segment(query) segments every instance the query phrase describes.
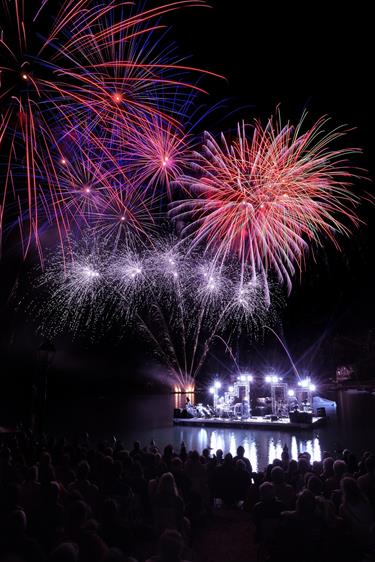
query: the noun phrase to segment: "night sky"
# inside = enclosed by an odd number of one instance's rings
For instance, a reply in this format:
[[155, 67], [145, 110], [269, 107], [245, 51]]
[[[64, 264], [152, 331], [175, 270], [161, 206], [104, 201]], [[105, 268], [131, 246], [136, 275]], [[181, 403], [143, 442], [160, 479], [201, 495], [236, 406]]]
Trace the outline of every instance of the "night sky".
[[[296, 122], [306, 108], [309, 112], [308, 124], [322, 115], [331, 115], [333, 125], [347, 124], [355, 129], [344, 142], [363, 149], [364, 155], [356, 158], [355, 164], [367, 169], [368, 178], [373, 178], [374, 146], [374, 112], [373, 67], [371, 58], [372, 38], [370, 6], [358, 3], [326, 13], [326, 4], [310, 3], [310, 11], [296, 12], [290, 3], [280, 3], [277, 8], [265, 2], [211, 0], [212, 9], [193, 9], [174, 14], [166, 20], [174, 26], [170, 36], [179, 43], [181, 54], [192, 54], [189, 63], [225, 75], [226, 81], [211, 79], [204, 82], [211, 95], [201, 101], [209, 105], [223, 100], [222, 107], [208, 119], [207, 126], [216, 131], [233, 129], [239, 120], [266, 119], [279, 104], [284, 118]], [[310, 368], [323, 377], [333, 376], [335, 363], [343, 361], [356, 363], [365, 376], [371, 375], [375, 357], [371, 329], [375, 327], [372, 271], [375, 209], [368, 204], [363, 204], [361, 214], [365, 224], [350, 240], [342, 240], [342, 252], [338, 255], [330, 246], [309, 256], [302, 278], [296, 278], [292, 292], [281, 314], [282, 332], [300, 367]], [[56, 370], [65, 374], [101, 372], [108, 365], [107, 371], [130, 374], [137, 370], [145, 357], [146, 350], [142, 348], [135, 354], [133, 338], [114, 346], [109, 343], [81, 347], [77, 344], [71, 345], [67, 338], [59, 343]], [[2, 369], [9, 374], [26, 369], [39, 340], [32, 333], [32, 326], [24, 324], [24, 315], [13, 313], [14, 301], [8, 299], [21, 268], [8, 252], [2, 263]], [[242, 362], [284, 360], [270, 336], [254, 347], [241, 340], [240, 358]], [[373, 191], [373, 182], [357, 181], [355, 189]]]

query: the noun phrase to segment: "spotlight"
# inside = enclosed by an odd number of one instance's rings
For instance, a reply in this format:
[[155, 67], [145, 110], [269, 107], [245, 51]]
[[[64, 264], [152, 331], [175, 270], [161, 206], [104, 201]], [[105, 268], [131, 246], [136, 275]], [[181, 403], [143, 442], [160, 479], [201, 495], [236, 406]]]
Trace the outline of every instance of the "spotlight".
[[316, 385], [314, 384], [310, 384], [309, 389], [312, 393], [313, 392], [316, 390]]
[[214, 385], [216, 389], [220, 389], [221, 387], [221, 382], [219, 381], [215, 381]]
[[251, 382], [253, 381], [253, 376], [252, 375], [248, 375], [247, 378], [248, 381]]
[[293, 389], [289, 389], [287, 394], [288, 394], [289, 397], [294, 397], [295, 395], [295, 391]]
[[228, 389], [228, 390], [231, 394], [234, 390], [234, 387], [233, 386], [229, 386]]
[[268, 375], [265, 377], [265, 382], [267, 383], [271, 383], [272, 381], [272, 377]]
[[214, 394], [215, 392], [215, 388], [214, 387], [210, 387], [209, 392], [210, 394]]
[[277, 376], [272, 376], [272, 381], [273, 383], [277, 383], [279, 379]]

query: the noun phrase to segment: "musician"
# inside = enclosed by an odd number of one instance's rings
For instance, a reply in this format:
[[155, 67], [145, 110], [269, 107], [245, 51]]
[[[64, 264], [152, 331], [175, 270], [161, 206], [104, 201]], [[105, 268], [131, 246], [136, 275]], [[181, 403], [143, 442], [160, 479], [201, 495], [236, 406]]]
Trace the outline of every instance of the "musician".
[[185, 407], [186, 408], [184, 408], [187, 413], [189, 417], [196, 417], [198, 414], [196, 407], [192, 404], [188, 396], [186, 396], [185, 401], [186, 399]]

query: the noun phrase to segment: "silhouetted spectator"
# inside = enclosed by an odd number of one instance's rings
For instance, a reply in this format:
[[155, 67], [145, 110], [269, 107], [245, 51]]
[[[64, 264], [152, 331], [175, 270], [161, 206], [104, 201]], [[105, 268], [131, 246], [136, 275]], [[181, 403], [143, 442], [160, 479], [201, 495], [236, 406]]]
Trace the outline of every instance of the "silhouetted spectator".
[[98, 487], [90, 482], [89, 478], [90, 472], [90, 467], [87, 461], [81, 461], [78, 466], [77, 473], [77, 477], [75, 481], [70, 484], [69, 490], [74, 490], [78, 491], [85, 502], [90, 505], [92, 509], [96, 510], [98, 499]]
[[276, 499], [274, 485], [269, 482], [264, 482], [259, 488], [260, 501], [255, 504], [253, 511], [253, 519], [256, 529], [255, 538], [257, 542], [269, 546], [272, 544], [275, 538], [275, 532], [279, 524], [281, 514], [285, 507], [280, 501]]
[[174, 529], [182, 532], [186, 531], [184, 523], [184, 503], [182, 499], [179, 495], [173, 475], [170, 473], [164, 473], [161, 477], [158, 484], [156, 492], [153, 499], [153, 508], [154, 524], [157, 536], [159, 536], [165, 529]]
[[45, 558], [43, 550], [35, 539], [28, 536], [27, 531], [27, 518], [25, 512], [19, 509], [17, 509], [10, 512], [4, 523], [4, 532], [0, 542], [0, 552], [4, 560], [10, 560], [19, 558], [22, 562], [43, 562]]
[[232, 455], [228, 453], [224, 456], [224, 461], [222, 465], [218, 466], [215, 472], [215, 496], [223, 501], [224, 505], [231, 506], [236, 502], [236, 485], [235, 478], [236, 474]]
[[369, 546], [370, 534], [370, 530], [374, 523], [374, 517], [372, 509], [369, 502], [361, 492], [355, 479], [348, 477], [344, 477], [341, 482], [342, 496], [342, 501], [339, 512], [346, 524], [346, 529], [348, 533], [352, 538], [360, 547], [365, 549]]
[[244, 456], [245, 452], [244, 446], [240, 445], [237, 449], [237, 455], [236, 455], [233, 460], [236, 464], [237, 460], [241, 460], [245, 463], [245, 467], [247, 471], [251, 476], [252, 472], [252, 467], [249, 459]]
[[183, 538], [181, 534], [173, 530], [166, 530], [161, 536], [159, 542], [159, 554], [151, 558], [146, 562], [188, 562], [182, 559], [184, 544]]
[[272, 468], [271, 473], [271, 481], [274, 485], [275, 495], [276, 499], [283, 503], [283, 504], [288, 511], [294, 507], [295, 499], [295, 492], [293, 487], [285, 482], [285, 476], [284, 472], [282, 468], [278, 466]]
[[79, 562], [79, 552], [77, 544], [66, 542], [62, 543], [53, 550], [49, 559], [49, 562]]
[[347, 467], [345, 462], [341, 460], [336, 460], [333, 464], [333, 476], [328, 477], [325, 482], [325, 493], [328, 497], [336, 490], [340, 490], [340, 486], [341, 480], [347, 471]]
[[361, 491], [366, 495], [370, 502], [375, 513], [375, 455], [368, 455], [364, 462], [366, 473], [358, 477], [358, 485]]
[[246, 500], [249, 490], [251, 482], [251, 477], [249, 473], [246, 469], [246, 465], [243, 459], [237, 459], [235, 466], [235, 476], [234, 474], [235, 482], [234, 480], [235, 488], [235, 502], [243, 502]]

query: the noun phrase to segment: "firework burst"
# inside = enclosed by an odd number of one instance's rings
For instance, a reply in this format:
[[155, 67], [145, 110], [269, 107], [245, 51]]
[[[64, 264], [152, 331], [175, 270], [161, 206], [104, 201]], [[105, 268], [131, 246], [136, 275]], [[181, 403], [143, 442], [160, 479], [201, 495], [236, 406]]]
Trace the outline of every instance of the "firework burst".
[[[24, 256], [28, 251], [32, 240], [39, 238], [39, 230], [46, 217], [41, 211], [48, 206], [48, 220], [57, 223], [63, 248], [65, 231], [64, 218], [60, 212], [59, 165], [66, 157], [61, 146], [61, 130], [56, 134], [54, 127], [57, 122], [65, 135], [95, 132], [96, 148], [108, 156], [108, 138], [115, 144], [118, 131], [136, 126], [140, 129], [154, 115], [177, 124], [175, 117], [169, 117], [167, 111], [169, 95], [175, 98], [177, 89], [201, 89], [189, 83], [188, 77], [195, 69], [181, 65], [174, 55], [168, 59], [166, 49], [151, 37], [163, 27], [158, 20], [163, 15], [187, 6], [204, 6], [206, 2], [199, 0], [181, 0], [139, 12], [128, 2], [111, 1], [99, 3], [92, 0], [64, 1], [53, 19], [48, 2], [11, 1], [2, 0], [4, 27], [0, 27], [0, 99], [1, 105], [0, 134], [1, 164], [6, 173], [0, 201], [0, 218], [8, 224], [20, 223]], [[14, 170], [18, 165], [27, 177], [21, 182], [14, 177]]]
[[86, 243], [75, 244], [71, 243], [71, 249], [68, 261], [62, 251], [53, 254], [48, 261], [48, 266], [36, 282], [36, 290], [38, 294], [43, 294], [40, 303], [32, 307], [32, 313], [38, 319], [40, 332], [53, 338], [59, 333], [70, 332], [76, 337], [88, 337], [94, 339], [105, 330], [107, 314], [107, 303], [108, 283], [106, 277], [109, 264], [109, 256], [107, 252], [87, 239]]
[[171, 216], [186, 222], [182, 237], [191, 240], [193, 247], [204, 243], [207, 251], [214, 252], [216, 261], [221, 264], [236, 254], [243, 269], [248, 263], [253, 272], [259, 272], [266, 281], [269, 269], [275, 270], [280, 281], [285, 282], [290, 292], [294, 272], [302, 267], [306, 251], [310, 246], [321, 245], [328, 239], [338, 248], [338, 235], [348, 235], [360, 222], [355, 209], [361, 199], [349, 189], [352, 178], [347, 158], [355, 149], [330, 149], [331, 144], [347, 132], [340, 128], [326, 133], [327, 119], [320, 119], [306, 132], [302, 132], [303, 118], [296, 128], [271, 118], [264, 129], [257, 121], [250, 136], [244, 124], [238, 126], [236, 138], [230, 143], [222, 134], [221, 145], [207, 132], [202, 153], [195, 152], [194, 174], [185, 175], [179, 182], [193, 191], [193, 197], [172, 204]]
[[72, 333], [75, 338], [90, 336], [94, 339], [110, 330], [115, 326], [122, 332], [130, 327], [140, 332], [152, 346], [158, 358], [165, 364], [175, 384], [185, 388], [193, 384], [209, 354], [216, 335], [225, 335], [229, 339], [243, 329], [253, 337], [266, 321], [271, 322], [275, 309], [267, 308], [262, 279], [254, 277], [252, 271], [242, 276], [234, 265], [219, 269], [207, 258], [197, 253], [193, 256], [173, 240], [163, 241], [159, 239], [146, 250], [135, 252], [124, 246], [113, 252], [113, 247], [102, 241], [98, 243], [86, 236], [85, 242], [72, 243], [71, 259], [67, 262], [65, 254], [61, 252], [51, 260], [37, 282], [38, 292], [43, 294], [33, 309], [37, 310], [41, 333], [52, 337], [59, 333]]
[[154, 194], [166, 189], [168, 197], [172, 199], [172, 185], [186, 170], [190, 160], [192, 141], [188, 134], [184, 133], [181, 128], [163, 120], [157, 116], [153, 116], [144, 124], [141, 135], [136, 129], [128, 137], [127, 159], [129, 163], [127, 168], [132, 175], [132, 180], [137, 187], [150, 191]]

